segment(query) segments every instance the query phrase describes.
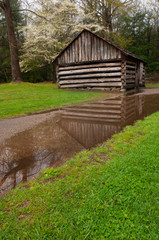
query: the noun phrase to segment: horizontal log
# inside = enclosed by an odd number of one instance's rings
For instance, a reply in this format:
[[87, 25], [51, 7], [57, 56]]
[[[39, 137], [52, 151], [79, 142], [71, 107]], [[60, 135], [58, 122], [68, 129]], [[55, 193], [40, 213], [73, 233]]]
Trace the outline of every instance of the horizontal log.
[[95, 77], [93, 78], [98, 77], [110, 77], [121, 76], [121, 72], [114, 72], [112, 73], [100, 73], [88, 74], [78, 75], [64, 76], [60, 76], [59, 80], [63, 79], [67, 79], [82, 78], [90, 78]]
[[134, 105], [135, 104], [135, 100], [133, 99], [129, 100], [130, 101], [126, 100], [126, 106], [125, 104], [126, 109], [130, 107], [131, 109], [131, 105]]
[[89, 117], [98, 118], [102, 118], [117, 119], [121, 119], [121, 116], [119, 115], [113, 115], [107, 114], [109, 115], [105, 114], [106, 115], [98, 114], [92, 114], [82, 113], [78, 113], [70, 112], [72, 113], [64, 112], [63, 111], [62, 115], [73, 116], [78, 116]]
[[136, 66], [126, 65], [126, 69], [136, 69]]
[[134, 83], [136, 79], [134, 78], [126, 78], [126, 82], [134, 81]]
[[126, 79], [134, 79], [135, 80], [136, 79], [136, 75], [126, 75]]
[[113, 82], [111, 83], [101, 83], [95, 84], [91, 83], [81, 84], [64, 85], [61, 85], [61, 88], [68, 88], [72, 87], [76, 88], [77, 87], [81, 88], [86, 87], [117, 87], [117, 86], [119, 87], [123, 84], [119, 82]]
[[131, 61], [126, 61], [126, 64], [131, 65], [136, 65], [136, 63]]
[[126, 117], [130, 114], [135, 113], [135, 109], [134, 111], [135, 107], [135, 104], [134, 107], [133, 105], [131, 110], [131, 108], [126, 111]]
[[135, 84], [135, 81], [134, 80], [130, 80], [128, 81], [127, 79], [126, 84]]
[[97, 109], [91, 108], [93, 109], [85, 108], [65, 108], [65, 109], [68, 113], [71, 112], [76, 112], [80, 113], [84, 112], [93, 113], [110, 113], [117, 114], [121, 114], [121, 111], [117, 110], [113, 109], [115, 110], [106, 109], [100, 110], [102, 109]]
[[60, 67], [62, 67], [69, 66], [67, 67], [72, 66], [78, 66], [76, 65], [80, 66], [81, 64], [84, 65], [94, 64], [103, 63], [112, 63], [121, 62], [121, 58], [115, 58], [111, 59], [97, 60], [87, 61], [83, 61], [83, 60], [79, 62], [62, 63], [58, 63], [59, 68]]
[[[114, 123], [117, 124], [115, 123], [120, 123], [121, 119], [108, 119], [110, 118], [102, 119], [98, 118], [94, 119], [93, 116], [84, 117], [82, 116], [83, 117], [77, 116], [68, 116], [64, 115], [63, 117], [62, 115], [62, 119], [69, 120], [67, 119], [71, 120], [75, 120], [73, 121], [77, 120], [77, 121], [81, 120], [83, 123], [83, 120], [91, 122], [93, 121], [93, 123], [102, 123], [100, 122], [108, 123], [113, 126], [114, 126]], [[115, 126], [115, 128], [116, 127], [118, 126]]]
[[90, 104], [92, 105], [87, 104], [89, 105], [84, 105], [85, 107], [90, 108], [95, 108], [100, 109], [98, 108], [103, 109], [103, 108], [106, 109], [119, 109], [122, 107], [119, 105], [113, 105], [109, 104], [105, 105], [99, 104]]
[[121, 66], [121, 62], [115, 62], [113, 63], [101, 63], [97, 64], [85, 65], [69, 66], [63, 67], [59, 67], [60, 72], [61, 71], [63, 70], [67, 70], [82, 69], [80, 68], [85, 69], [97, 67], [112, 67]]
[[95, 72], [93, 73], [98, 72], [109, 72], [120, 71], [121, 69], [121, 67], [109, 67], [105, 68], [95, 68], [87, 69], [73, 70], [63, 71], [59, 71], [59, 76], [64, 75], [80, 74], [86, 73], [90, 73], [91, 71], [91, 73]]
[[128, 120], [130, 118], [135, 117], [135, 112], [131, 113], [130, 114], [126, 116], [126, 120]]
[[76, 80], [78, 79], [74, 80], [60, 80], [60, 85], [65, 84], [80, 83], [97, 83], [112, 82], [120, 82], [121, 80], [121, 78], [103, 78], [99, 79], [80, 79]]
[[125, 109], [127, 111], [130, 109], [134, 109], [135, 105], [135, 100], [132, 102], [127, 102], [126, 100]]
[[132, 103], [128, 103], [130, 104], [126, 103], [125, 111], [127, 112], [131, 110], [132, 112], [132, 109], [135, 109], [135, 103], [134, 102]]
[[[120, 104], [123, 102], [121, 100], [115, 99], [109, 99], [111, 100], [99, 101], [98, 100], [98, 104], [105, 104], [103, 105], [107, 104], [105, 105], [110, 104], [114, 104], [112, 105], [116, 104]], [[90, 104], [91, 104], [91, 103], [90, 102]], [[93, 102], [93, 104], [94, 104], [94, 103]]]
[[133, 75], [137, 73], [135, 71], [127, 70], [126, 69], [126, 74], [133, 74]]
[[127, 73], [126, 78], [127, 79], [136, 79], [136, 74], [132, 74], [128, 75]]

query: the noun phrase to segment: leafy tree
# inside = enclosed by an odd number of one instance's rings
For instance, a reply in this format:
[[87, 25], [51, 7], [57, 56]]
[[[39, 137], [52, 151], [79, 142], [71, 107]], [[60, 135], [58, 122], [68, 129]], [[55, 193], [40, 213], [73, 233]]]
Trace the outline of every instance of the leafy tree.
[[85, 24], [88, 19], [91, 19], [91, 14], [87, 15], [82, 15], [80, 11], [74, 3], [68, 0], [62, 1], [57, 1], [53, 2], [52, 0], [39, 0], [39, 8], [35, 10], [36, 15], [29, 14], [30, 23], [29, 26], [24, 27], [23, 30], [25, 34], [25, 41], [22, 49], [21, 64], [23, 71], [28, 72], [26, 71], [34, 70], [38, 67], [42, 67], [43, 66], [51, 63], [68, 42], [72, 40], [77, 34], [80, 31], [85, 27], [87, 27], [99, 30], [101, 28], [96, 24]]
[[[28, 16], [29, 22], [28, 26], [22, 28], [25, 36], [25, 41], [22, 48], [21, 63], [22, 69], [30, 75], [32, 70], [36, 74], [38, 68], [43, 67], [45, 74], [45, 66], [49, 66], [57, 55], [66, 44], [76, 36], [78, 32], [82, 30], [84, 27], [92, 30], [121, 46], [129, 50], [144, 59], [149, 63], [148, 68], [150, 70], [158, 68], [159, 57], [159, 53], [158, 49], [159, 45], [159, 21], [158, 0], [151, 0], [151, 6], [145, 7], [141, 4], [140, 0], [134, 1], [124, 0], [126, 1], [118, 0], [63, 0], [65, 1], [59, 0], [55, 1], [49, 0], [38, 0], [38, 7], [30, 12]], [[49, 68], [52, 69], [51, 64]]]
[[142, 5], [138, 6], [134, 12], [133, 14], [129, 15], [122, 16], [118, 19], [119, 29], [118, 27], [118, 32], [119, 36], [123, 36], [125, 39], [129, 39], [130, 41], [126, 48], [130, 51], [139, 56], [143, 59], [148, 63], [148, 68], [147, 66], [148, 71], [152, 71], [159, 70], [159, 50], [158, 52], [159, 46], [159, 3], [156, 1], [151, 1], [148, 6], [144, 8], [143, 7]]
[[94, 21], [95, 21], [101, 26], [102, 26], [104, 31], [101, 32], [101, 36], [102, 35], [106, 38], [112, 40], [114, 39], [113, 34], [114, 33], [116, 32], [116, 23], [118, 20], [119, 16], [125, 12], [129, 11], [132, 9], [133, 3], [136, 1], [132, 0], [127, 0], [123, 1], [119, 0], [73, 0], [77, 3], [78, 3], [82, 10], [83, 10], [85, 14], [92, 13], [94, 16]]
[[[18, 0], [11, 1], [11, 5], [9, 0], [2, 0], [4, 1], [0, 1], [0, 10], [1, 8], [0, 15], [0, 29], [2, 30], [0, 36], [0, 52], [2, 52], [3, 53], [0, 58], [2, 72], [4, 73], [7, 80], [8, 80], [9, 76], [8, 75], [9, 63], [11, 63], [11, 65], [12, 81], [20, 81], [22, 80], [21, 73], [19, 65], [18, 48], [17, 38], [19, 39], [20, 37], [18, 33], [18, 31], [15, 31], [14, 24], [16, 24], [19, 20], [19, 16], [21, 16], [17, 13], [12, 14], [12, 11], [15, 6], [16, 11], [18, 8], [19, 10], [20, 4]], [[10, 52], [10, 56], [11, 62], [8, 58], [8, 55]]]
[[9, 45], [8, 45], [6, 29], [5, 18], [3, 14], [2, 15], [2, 11], [0, 8], [0, 82], [9, 80], [10, 76], [10, 66], [9, 49]]

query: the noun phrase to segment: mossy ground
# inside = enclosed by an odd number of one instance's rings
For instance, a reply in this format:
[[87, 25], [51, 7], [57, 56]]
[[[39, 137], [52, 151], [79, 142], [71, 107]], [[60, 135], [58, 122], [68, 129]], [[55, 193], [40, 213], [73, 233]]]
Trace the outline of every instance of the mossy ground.
[[158, 230], [159, 222], [159, 129], [159, 112], [148, 117], [143, 121], [139, 121], [133, 126], [126, 127], [123, 132], [113, 136], [110, 140], [89, 151], [85, 151], [78, 154], [63, 166], [56, 169], [48, 169], [37, 179], [19, 187], [8, 194], [0, 201], [0, 239], [14, 240], [15, 239], [67, 239], [72, 240], [77, 239], [81, 240], [88, 239], [107, 239], [111, 240], [122, 239], [155, 240], [159, 239], [159, 234]]

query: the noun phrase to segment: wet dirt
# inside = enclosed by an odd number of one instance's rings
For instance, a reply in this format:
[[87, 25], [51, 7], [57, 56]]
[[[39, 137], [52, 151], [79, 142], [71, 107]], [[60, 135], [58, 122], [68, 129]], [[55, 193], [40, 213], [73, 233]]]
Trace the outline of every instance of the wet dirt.
[[[80, 105], [67, 107], [63, 110], [52, 114], [50, 113], [42, 115], [28, 116], [27, 121], [26, 118], [11, 119], [14, 121], [9, 121], [9, 119], [0, 121], [0, 129], [1, 133], [0, 142], [0, 195], [3, 196], [7, 191], [16, 187], [21, 182], [25, 182], [37, 177], [41, 171], [49, 167], [53, 167], [55, 168], [64, 164], [64, 163], [78, 152], [93, 147], [109, 138], [114, 134], [120, 132], [124, 126], [132, 124], [138, 119], [145, 119], [143, 118], [159, 110], [159, 89], [153, 89], [153, 95], [152, 91], [144, 90], [140, 93], [128, 96], [121, 95], [120, 97], [103, 100], [95, 102], [80, 104]], [[7, 124], [9, 129], [13, 129], [11, 132], [7, 129]], [[14, 123], [18, 123], [16, 128]]]

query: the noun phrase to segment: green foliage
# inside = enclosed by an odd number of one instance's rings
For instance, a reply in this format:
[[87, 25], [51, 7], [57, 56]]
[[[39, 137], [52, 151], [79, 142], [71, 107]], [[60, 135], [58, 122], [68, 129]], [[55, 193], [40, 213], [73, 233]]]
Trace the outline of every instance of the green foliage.
[[38, 82], [51, 81], [55, 83], [56, 81], [55, 65], [54, 64], [50, 64], [40, 68], [36, 68], [33, 70], [27, 72], [23, 72], [22, 75], [24, 83], [25, 82], [38, 83]]
[[99, 1], [89, 0], [77, 1], [75, 0], [75, 2], [79, 3], [80, 8], [84, 11], [85, 14], [91, 13], [94, 16], [93, 21], [99, 24], [99, 25], [103, 27], [101, 34], [102, 35], [108, 39], [112, 40], [113, 36], [116, 31], [115, 30], [115, 26], [118, 21], [119, 16], [123, 13], [128, 12], [126, 11], [131, 12], [132, 6], [134, 2], [134, 0], [130, 1], [131, 0], [120, 1], [122, 0], [117, 0], [111, 1], [113, 0]]
[[131, 40], [126, 47], [129, 51], [135, 54], [144, 60], [148, 63], [147, 67], [147, 71], [150, 72], [155, 72], [159, 70], [159, 50], [158, 52], [159, 44], [159, 36], [158, 32], [159, 26], [159, 3], [154, 3], [154, 1], [151, 1], [149, 9], [147, 8], [143, 8], [139, 6], [138, 7], [134, 13], [130, 15], [128, 14], [124, 15], [119, 18], [118, 25], [118, 29], [119, 35], [120, 35], [126, 39]]
[[[2, 9], [0, 7], [0, 82], [9, 82], [11, 81], [11, 77], [10, 54], [8, 41], [7, 32], [7, 28], [6, 26], [4, 13]], [[21, 9], [21, 2], [18, 0], [12, 0], [11, 3], [12, 13], [14, 26], [19, 47], [20, 47], [21, 43], [23, 40], [23, 35], [19, 29], [20, 26], [21, 28], [24, 24], [24, 17], [22, 13], [23, 12], [18, 11]]]
[[30, 71], [26, 73], [23, 73], [23, 81], [26, 82], [35, 83], [42, 82], [46, 80], [45, 77], [46, 77], [43, 72], [41, 68], [39, 69], [38, 67], [37, 69]]
[[[127, 239], [148, 240], [146, 239], [155, 240], [159, 239], [158, 234], [158, 209], [159, 180], [158, 176], [159, 172], [159, 130], [158, 126], [159, 118], [159, 112], [148, 117], [143, 121], [139, 121], [133, 126], [127, 127], [122, 133], [115, 135], [106, 143], [89, 151], [85, 151], [78, 154], [75, 157], [60, 168], [54, 170], [50, 169], [46, 170], [39, 179], [27, 183], [27, 189], [22, 185], [18, 188], [13, 190], [0, 201], [0, 233], [1, 239], [61, 239], [108, 239], [112, 240], [117, 239], [123, 240]], [[100, 163], [97, 161], [103, 159]]]
[[40, 8], [36, 12], [38, 16], [31, 14], [29, 15], [30, 19], [30, 24], [22, 29], [24, 33], [26, 38], [22, 48], [21, 63], [22, 71], [27, 72], [43, 66], [49, 64], [53, 61], [55, 57], [66, 44], [67, 42], [71, 40], [72, 32], [75, 27], [77, 23], [77, 18], [78, 12], [75, 5], [69, 1], [64, 0], [62, 5], [60, 1], [55, 2], [48, 0], [46, 1], [42, 0], [39, 2]]
[[104, 28], [97, 33], [98, 34], [126, 49], [138, 56], [144, 60], [148, 63], [147, 68], [147, 72], [153, 72], [158, 71], [159, 57], [159, 2], [155, 0], [149, 1], [145, 6], [139, 1], [119, 1], [121, 0], [113, 1], [102, 1], [82, 0], [84, 1], [79, 1], [81, 6], [85, 13], [89, 12], [93, 12], [94, 16], [94, 21]]
[[136, 12], [133, 16], [125, 15], [127, 16], [120, 16], [122, 17], [118, 20], [121, 22], [117, 23], [120, 25], [120, 35], [126, 38], [127, 39], [132, 39], [132, 42], [127, 46], [129, 50], [135, 54], [140, 56], [144, 56], [144, 52], [145, 53], [147, 48], [145, 45], [145, 41], [143, 42], [144, 37], [145, 39], [146, 32], [144, 20], [145, 20], [145, 13], [140, 12]]
[[92, 27], [102, 29], [96, 24], [83, 24], [87, 17], [90, 20], [92, 16], [91, 14], [83, 16], [77, 7], [72, 1], [68, 0], [63, 1], [59, 0], [57, 1], [47, 0], [41, 0], [39, 4], [40, 6], [38, 10], [36, 10], [36, 17], [32, 12], [29, 16], [30, 24], [22, 29], [24, 33], [25, 37], [25, 41], [22, 47], [21, 62], [21, 67], [24, 72], [33, 71], [40, 67], [42, 67], [47, 64], [51, 64], [52, 62], [62, 49], [85, 27]]
[[40, 84], [32, 84], [26, 83], [16, 84], [10, 83], [12, 84], [8, 84], [0, 85], [0, 102], [1, 106], [0, 111], [0, 118], [2, 118], [20, 114], [27, 113], [34, 111], [47, 109], [71, 104], [76, 103], [84, 102], [84, 101], [98, 98], [101, 94], [94, 93], [78, 92], [71, 92], [64, 90], [57, 89], [57, 84], [50, 84], [46, 83]]
[[[20, 50], [21, 65], [23, 72], [27, 72], [27, 74], [23, 74], [24, 81], [35, 82], [39, 81], [40, 82], [46, 79], [43, 69], [49, 64], [50, 65], [54, 59], [59, 53], [84, 27], [94, 31], [100, 35], [135, 54], [147, 62], [147, 72], [153, 72], [158, 71], [159, 67], [159, 2], [156, 0], [149, 1], [144, 7], [140, 0], [135, 1], [127, 0], [123, 1], [119, 0], [96, 1], [92, 0], [84, 0], [80, 1], [76, 0], [55, 1], [49, 0], [42, 0], [38, 1], [38, 5], [35, 5], [32, 12], [25, 12], [25, 18], [23, 12], [18, 10], [21, 8], [19, 0], [13, 0], [11, 3], [13, 11], [13, 16], [16, 33]], [[9, 82], [11, 79], [11, 75], [9, 49], [7, 38], [6, 26], [3, 12], [0, 8], [0, 82]], [[54, 69], [50, 76], [46, 76], [48, 81], [56, 78], [51, 76], [56, 74]]]
[[148, 72], [159, 72], [159, 62], [150, 62], [147, 67]]

